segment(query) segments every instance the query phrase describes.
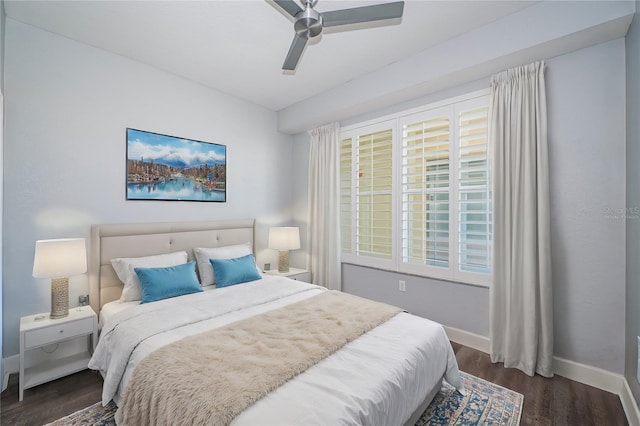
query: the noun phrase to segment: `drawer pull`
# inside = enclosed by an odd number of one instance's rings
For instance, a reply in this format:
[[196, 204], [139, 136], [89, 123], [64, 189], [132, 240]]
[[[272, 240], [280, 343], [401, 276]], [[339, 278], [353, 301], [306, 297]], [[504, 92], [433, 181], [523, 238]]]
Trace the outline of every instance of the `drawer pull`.
[[64, 330], [61, 330], [58, 332], [63, 333], [64, 333]]

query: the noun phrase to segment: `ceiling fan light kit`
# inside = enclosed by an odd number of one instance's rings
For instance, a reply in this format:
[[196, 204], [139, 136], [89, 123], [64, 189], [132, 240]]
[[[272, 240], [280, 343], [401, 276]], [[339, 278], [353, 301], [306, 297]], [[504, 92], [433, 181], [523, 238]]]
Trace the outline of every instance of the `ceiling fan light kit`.
[[284, 63], [282, 69], [288, 71], [293, 71], [299, 62], [300, 58], [309, 39], [320, 35], [324, 27], [334, 27], [369, 22], [401, 18], [403, 13], [404, 1], [395, 2], [319, 13], [313, 9], [318, 0], [302, 0], [303, 8], [298, 5], [295, 0], [274, 0], [275, 4], [295, 19], [294, 27], [295, 35]]

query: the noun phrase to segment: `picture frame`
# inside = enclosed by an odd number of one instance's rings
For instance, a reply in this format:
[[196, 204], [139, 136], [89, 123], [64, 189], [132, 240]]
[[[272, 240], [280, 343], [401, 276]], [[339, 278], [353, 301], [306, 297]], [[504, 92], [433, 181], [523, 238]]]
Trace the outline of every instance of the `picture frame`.
[[130, 128], [126, 128], [126, 200], [226, 202], [226, 145], [184, 138]]

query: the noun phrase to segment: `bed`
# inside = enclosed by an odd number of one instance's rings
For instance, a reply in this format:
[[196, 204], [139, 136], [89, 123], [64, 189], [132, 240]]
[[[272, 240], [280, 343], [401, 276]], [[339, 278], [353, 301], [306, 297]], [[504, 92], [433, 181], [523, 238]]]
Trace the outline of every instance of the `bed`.
[[[101, 335], [89, 367], [100, 371], [104, 379], [102, 403], [106, 405], [112, 400], [120, 407], [116, 418], [125, 419], [132, 399], [138, 407], [142, 397], [137, 392], [140, 373], [145, 368], [156, 368], [161, 374], [146, 374], [163, 379], [173, 371], [169, 364], [155, 365], [157, 354], [170, 354], [184, 342], [193, 341], [204, 344], [209, 340], [222, 348], [233, 346], [218, 337], [225, 331], [231, 334], [229, 342], [235, 338], [229, 327], [270, 323], [265, 318], [287, 310], [304, 309], [333, 294], [322, 287], [271, 275], [259, 274], [259, 279], [222, 288], [203, 286], [203, 291], [142, 304], [138, 301], [122, 302], [123, 284], [112, 264], [113, 259], [159, 256], [184, 251], [189, 261], [194, 260], [194, 248], [224, 248], [245, 244], [254, 247], [254, 219], [242, 220], [140, 224], [105, 224], [92, 226], [89, 268], [90, 299], [93, 309], [100, 313]], [[273, 424], [352, 424], [391, 425], [414, 424], [440, 388], [443, 378], [462, 392], [462, 386], [453, 350], [441, 325], [400, 311], [383, 321], [274, 388], [223, 423], [238, 425]], [[188, 392], [200, 396], [205, 378], [224, 374], [211, 373], [216, 363], [201, 360], [189, 350], [179, 355], [201, 365], [186, 368], [185, 372], [198, 370], [202, 380], [183, 380], [179, 389], [167, 391], [167, 384], [151, 384], [149, 407], [164, 406], [163, 395], [170, 399]], [[165, 407], [148, 423], [172, 423], [176, 419], [166, 419], [171, 410]], [[289, 329], [292, 335], [299, 331], [297, 326]], [[207, 279], [200, 273], [200, 281], [206, 284]], [[244, 347], [263, 344], [255, 342]], [[376, 307], [366, 312], [379, 311]]]

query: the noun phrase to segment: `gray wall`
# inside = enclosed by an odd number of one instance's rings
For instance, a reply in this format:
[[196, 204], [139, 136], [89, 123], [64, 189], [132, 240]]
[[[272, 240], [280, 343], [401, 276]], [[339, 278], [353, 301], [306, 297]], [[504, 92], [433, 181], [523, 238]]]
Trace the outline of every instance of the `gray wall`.
[[[548, 100], [550, 163], [555, 332], [555, 355], [561, 357], [621, 374], [624, 370], [625, 248], [625, 224], [623, 219], [607, 213], [617, 211], [625, 206], [625, 47], [623, 38], [547, 60], [546, 76]], [[351, 265], [343, 265], [343, 289], [348, 292], [399, 305], [412, 312], [428, 317], [444, 324], [488, 337], [489, 306], [489, 290], [485, 288], [399, 274]], [[361, 118], [370, 118], [467, 92], [488, 86], [488, 79], [469, 84], [398, 106], [390, 106], [379, 112]], [[406, 280], [406, 293], [398, 292], [398, 279]], [[344, 119], [343, 125], [359, 121], [360, 117]], [[309, 141], [301, 134], [294, 141]], [[306, 195], [294, 192], [294, 198]]]
[[[3, 277], [4, 285], [4, 357], [18, 353], [18, 325], [20, 316], [48, 311], [50, 307], [50, 288], [47, 280], [35, 280], [31, 275], [35, 240], [68, 237], [88, 237], [91, 223], [227, 219], [232, 218], [257, 218], [256, 240], [258, 264], [277, 260], [277, 254], [266, 246], [269, 225], [286, 223], [291, 220], [292, 137], [277, 132], [275, 112], [125, 58], [7, 19], [6, 26], [5, 98], [6, 110], [4, 173]], [[228, 173], [228, 201], [224, 203], [125, 201], [125, 127], [135, 128], [227, 145]], [[72, 305], [77, 304], [77, 296], [88, 292], [87, 276], [71, 277], [69, 298]]]
[[636, 1], [636, 14], [626, 37], [626, 73], [627, 95], [627, 157], [627, 181], [626, 204], [628, 211], [626, 235], [626, 352], [625, 375], [636, 401], [640, 402], [640, 385], [637, 380], [637, 336], [640, 336], [640, 203], [640, 15], [640, 1]]
[[[4, 51], [5, 29], [6, 17], [4, 9], [4, 0], [0, 0], [0, 93], [4, 94]], [[0, 260], [2, 257], [3, 248], [2, 243], [2, 234], [3, 206], [3, 169], [2, 164], [4, 141], [3, 135], [4, 129], [4, 114], [0, 114], [0, 120], [2, 120], [2, 125], [0, 125]], [[3, 343], [3, 327], [0, 322], [0, 380], [4, 380]], [[3, 314], [3, 297], [2, 262], [0, 262], [0, 321], [2, 320]], [[1, 101], [4, 105], [4, 100]]]
[[5, 46], [4, 39], [5, 41], [5, 36], [6, 16], [4, 6], [4, 0], [0, 0], [0, 91], [4, 94], [4, 66]]
[[[343, 264], [343, 291], [402, 307], [411, 313], [428, 318], [448, 326], [453, 327], [484, 336], [488, 336], [489, 320], [488, 308], [489, 300], [489, 293], [488, 288], [407, 275], [348, 264]], [[404, 280], [406, 284], [406, 291], [401, 293], [398, 289], [398, 280]]]
[[292, 264], [301, 265], [301, 267], [308, 268], [308, 254], [306, 248], [308, 245], [308, 181], [309, 159], [309, 150], [308, 135], [304, 133], [294, 136], [292, 154], [293, 158], [292, 173], [295, 177], [292, 181], [292, 215], [295, 226], [300, 226], [301, 250], [290, 251], [290, 259]]
[[553, 268], [555, 355], [622, 374], [624, 370], [624, 316], [625, 220], [618, 213], [625, 205], [625, 63], [624, 38], [562, 56], [549, 61], [547, 84], [549, 124], [549, 150], [551, 197], [552, 263]]

